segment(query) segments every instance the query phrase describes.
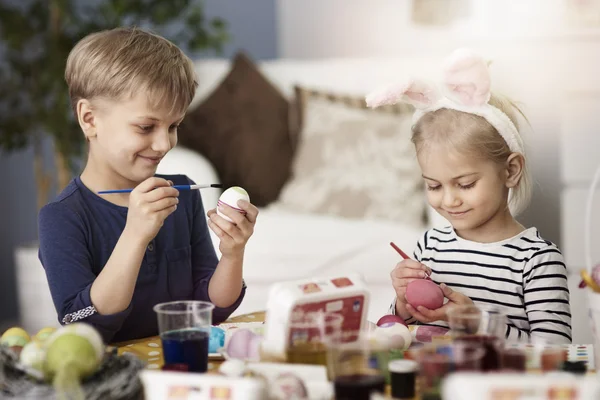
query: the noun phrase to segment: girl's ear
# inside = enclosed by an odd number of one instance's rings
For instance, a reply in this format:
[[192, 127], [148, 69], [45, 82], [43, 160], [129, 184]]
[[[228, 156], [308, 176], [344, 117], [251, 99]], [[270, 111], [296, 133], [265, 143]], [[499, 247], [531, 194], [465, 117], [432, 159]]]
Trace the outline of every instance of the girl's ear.
[[85, 99], [80, 99], [77, 103], [77, 115], [79, 124], [87, 140], [89, 141], [91, 137], [96, 136], [96, 120], [95, 111], [92, 106], [89, 100]]
[[523, 174], [525, 161], [524, 156], [520, 153], [512, 153], [508, 158], [506, 162], [506, 188], [515, 188], [518, 184]]

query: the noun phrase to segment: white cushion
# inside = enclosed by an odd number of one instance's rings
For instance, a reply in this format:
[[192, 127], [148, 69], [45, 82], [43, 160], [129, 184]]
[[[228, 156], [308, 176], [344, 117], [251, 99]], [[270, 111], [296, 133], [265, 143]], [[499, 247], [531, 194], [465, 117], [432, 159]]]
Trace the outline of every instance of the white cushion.
[[421, 175], [411, 140], [412, 108], [404, 105], [386, 107], [376, 110], [366, 109], [361, 97], [343, 96], [327, 91], [301, 90], [299, 98], [302, 105], [303, 126], [293, 165], [293, 175], [281, 192], [278, 202], [286, 209], [301, 212], [311, 212], [357, 219], [379, 219], [422, 228], [425, 213], [424, 192]]

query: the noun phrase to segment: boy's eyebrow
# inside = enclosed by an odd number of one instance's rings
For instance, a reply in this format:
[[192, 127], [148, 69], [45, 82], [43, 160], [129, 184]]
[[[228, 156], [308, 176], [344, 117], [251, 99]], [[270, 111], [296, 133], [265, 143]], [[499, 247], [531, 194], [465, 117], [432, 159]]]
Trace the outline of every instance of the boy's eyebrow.
[[[160, 122], [160, 119], [157, 118], [149, 115], [144, 115], [146, 116], [140, 116], [137, 118], [142, 119], [146, 119], [151, 120], [156, 122]], [[176, 122], [181, 122], [184, 118], [184, 116], [178, 118]]]
[[[476, 172], [471, 172], [473, 173], [468, 173], [457, 176], [452, 178], [454, 180], [456, 180], [473, 175], [475, 175], [478, 173]], [[424, 175], [421, 176], [425, 179], [432, 180], [436, 181], [436, 179], [431, 178]]]

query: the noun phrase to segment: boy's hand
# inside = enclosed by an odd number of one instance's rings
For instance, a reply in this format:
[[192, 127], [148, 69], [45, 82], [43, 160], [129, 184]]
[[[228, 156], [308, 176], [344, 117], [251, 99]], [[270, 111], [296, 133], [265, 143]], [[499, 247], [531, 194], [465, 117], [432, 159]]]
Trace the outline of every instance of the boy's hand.
[[447, 311], [453, 307], [463, 305], [474, 305], [473, 301], [468, 297], [450, 288], [445, 284], [443, 282], [440, 286], [444, 295], [449, 300], [443, 306], [435, 310], [430, 310], [422, 306], [420, 306], [416, 309], [409, 304], [406, 304], [406, 309], [414, 318], [423, 323], [430, 323], [436, 321], [447, 321]]
[[431, 273], [431, 269], [417, 261], [410, 259], [405, 259], [396, 265], [390, 274], [393, 286], [397, 296], [396, 307], [396, 314], [404, 319], [408, 319], [411, 315], [406, 309], [406, 301], [405, 297], [406, 293], [406, 288], [409, 283], [417, 279], [422, 279], [428, 277]]
[[234, 222], [230, 222], [218, 215], [215, 208], [207, 212], [209, 218], [208, 225], [213, 232], [219, 237], [220, 241], [219, 249], [223, 257], [236, 258], [242, 258], [246, 243], [253, 233], [257, 217], [259, 212], [257, 208], [249, 202], [244, 200], [239, 200], [237, 204], [240, 209], [246, 211], [245, 215], [226, 205], [220, 207], [220, 211]]
[[157, 234], [167, 217], [176, 210], [178, 202], [179, 191], [171, 187], [172, 182], [156, 177], [151, 177], [142, 182], [130, 193], [127, 220], [125, 229], [129, 230], [136, 235], [141, 237], [145, 243], [149, 243]]

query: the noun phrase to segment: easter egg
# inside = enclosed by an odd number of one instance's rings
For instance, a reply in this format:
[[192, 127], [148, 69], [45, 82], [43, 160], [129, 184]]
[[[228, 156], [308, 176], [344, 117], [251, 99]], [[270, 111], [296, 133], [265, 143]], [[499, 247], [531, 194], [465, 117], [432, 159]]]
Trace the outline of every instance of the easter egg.
[[387, 324], [392, 324], [396, 323], [404, 325], [406, 325], [405, 321], [400, 317], [396, 315], [390, 314], [386, 315], [385, 315], [379, 319], [376, 325], [380, 327]]
[[37, 376], [43, 377], [43, 366], [45, 358], [45, 350], [42, 343], [39, 341], [33, 340], [26, 344], [23, 348], [20, 354], [20, 361], [23, 365], [32, 369], [37, 372]]
[[14, 327], [5, 331], [3, 335], [0, 338], [0, 344], [10, 347], [24, 347], [31, 339], [28, 333], [23, 329], [19, 327]]
[[253, 332], [247, 329], [236, 329], [228, 340], [226, 347], [226, 353], [228, 357], [235, 359], [250, 360], [257, 361], [259, 351], [258, 347], [260, 343], [260, 336]]
[[62, 327], [55, 332], [44, 342], [45, 354], [43, 369], [46, 379], [51, 382], [58, 398], [68, 398], [67, 394], [73, 391], [81, 391], [82, 380], [92, 375], [100, 365], [105, 353], [104, 343], [98, 331], [90, 325], [80, 322]]
[[[229, 188], [222, 193], [218, 201], [218, 206], [228, 206], [243, 214], [247, 213], [238, 207], [238, 200], [245, 200], [249, 202], [250, 200], [249, 196], [246, 190], [238, 186], [234, 186]], [[217, 207], [217, 214], [228, 221], [233, 223], [233, 221], [219, 210], [219, 207]]]
[[388, 348], [405, 350], [409, 347], [412, 341], [412, 335], [409, 330], [404, 324], [396, 323], [388, 323], [377, 328], [374, 333], [373, 336], [376, 341], [383, 344]]
[[251, 338], [249, 345], [248, 352], [248, 358], [249, 360], [258, 361], [260, 360], [260, 346], [262, 341], [262, 337], [259, 335], [255, 335], [255, 336]]
[[219, 372], [223, 375], [231, 377], [242, 377], [246, 370], [246, 365], [244, 361], [236, 359], [232, 359], [222, 363], [219, 368]]
[[270, 386], [271, 391], [270, 396], [273, 399], [281, 400], [288, 399], [308, 399], [308, 391], [306, 386], [300, 377], [291, 372], [284, 372], [275, 378]]
[[47, 328], [43, 328], [34, 335], [33, 340], [40, 342], [43, 342], [54, 333], [57, 329], [53, 327], [45, 327]]
[[406, 299], [409, 304], [416, 308], [420, 306], [433, 310], [440, 308], [443, 305], [444, 297], [442, 290], [433, 281], [424, 279], [418, 279], [408, 283], [406, 290]]
[[209, 353], [217, 353], [219, 349], [223, 348], [225, 341], [225, 332], [223, 329], [216, 327], [211, 327], [211, 330], [209, 340]]

